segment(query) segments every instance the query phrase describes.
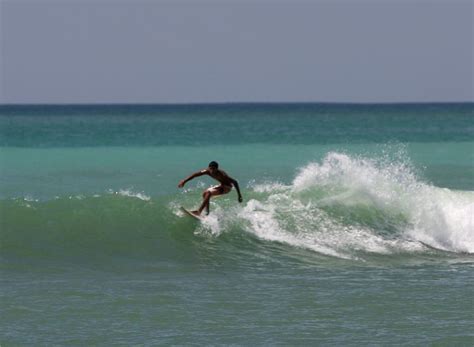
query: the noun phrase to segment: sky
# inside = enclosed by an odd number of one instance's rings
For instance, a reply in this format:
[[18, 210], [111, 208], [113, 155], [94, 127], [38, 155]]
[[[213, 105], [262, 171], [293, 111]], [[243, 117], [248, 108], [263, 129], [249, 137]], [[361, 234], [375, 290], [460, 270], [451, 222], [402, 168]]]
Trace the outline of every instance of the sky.
[[131, 0], [0, 0], [0, 103], [201, 103], [224, 102], [446, 102], [474, 101], [473, 81], [474, 77], [473, 16], [474, 0], [286, 0], [157, 1]]

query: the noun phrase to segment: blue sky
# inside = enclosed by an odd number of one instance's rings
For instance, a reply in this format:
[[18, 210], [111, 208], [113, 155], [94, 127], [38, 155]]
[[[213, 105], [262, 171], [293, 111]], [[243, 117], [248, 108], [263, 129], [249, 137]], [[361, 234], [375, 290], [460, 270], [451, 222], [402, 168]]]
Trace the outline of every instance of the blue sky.
[[460, 0], [400, 1], [393, 0], [237, 1], [148, 1], [74, 0], [52, 1], [0, 0], [0, 103], [142, 103], [263, 102], [413, 102], [474, 101], [473, 82], [473, 2]]

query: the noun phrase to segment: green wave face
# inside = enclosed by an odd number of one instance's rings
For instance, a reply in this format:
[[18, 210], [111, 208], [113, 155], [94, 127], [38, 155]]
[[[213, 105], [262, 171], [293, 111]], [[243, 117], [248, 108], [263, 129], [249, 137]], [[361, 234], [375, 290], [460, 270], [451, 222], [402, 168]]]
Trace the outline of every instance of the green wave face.
[[234, 191], [212, 202], [210, 215], [201, 223], [181, 214], [180, 207], [194, 208], [200, 203], [201, 191], [193, 188], [179, 194], [156, 197], [128, 191], [110, 192], [102, 195], [66, 197], [45, 201], [29, 201], [25, 199], [2, 200], [0, 207], [2, 213], [0, 250], [3, 256], [87, 259], [91, 257], [131, 257], [149, 259], [193, 261], [193, 253], [210, 247], [224, 258], [245, 257], [262, 253], [272, 256], [285, 256], [299, 250], [320, 257], [363, 260], [375, 255], [383, 257], [403, 254], [417, 256], [438, 250], [455, 254], [474, 253], [472, 232], [469, 222], [474, 199], [472, 192], [441, 189], [420, 181], [405, 163], [386, 163], [339, 153], [329, 153], [321, 163], [310, 163], [302, 168], [291, 184], [272, 182], [251, 185], [244, 190], [245, 203], [238, 205]]

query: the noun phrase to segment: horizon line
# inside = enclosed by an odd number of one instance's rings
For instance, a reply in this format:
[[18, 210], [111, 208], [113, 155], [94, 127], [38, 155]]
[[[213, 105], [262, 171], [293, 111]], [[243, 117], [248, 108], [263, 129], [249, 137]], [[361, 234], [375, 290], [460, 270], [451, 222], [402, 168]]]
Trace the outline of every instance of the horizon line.
[[51, 103], [47, 102], [33, 103], [0, 103], [0, 107], [5, 106], [190, 106], [233, 105], [315, 105], [382, 105], [411, 105], [416, 104], [420, 105], [439, 104], [474, 104], [474, 100], [470, 101], [407, 101], [393, 102], [389, 101], [375, 102], [333, 101], [251, 101], [238, 101], [198, 102], [94, 102], [88, 103], [84, 102], [74, 103]]

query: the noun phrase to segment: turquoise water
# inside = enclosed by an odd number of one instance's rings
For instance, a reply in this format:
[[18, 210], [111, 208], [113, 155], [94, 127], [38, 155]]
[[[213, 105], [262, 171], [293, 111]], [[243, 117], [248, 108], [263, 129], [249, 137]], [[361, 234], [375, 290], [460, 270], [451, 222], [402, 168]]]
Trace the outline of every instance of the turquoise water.
[[[302, 344], [337, 345], [472, 345], [474, 320], [473, 288], [474, 260], [474, 105], [460, 104], [353, 105], [333, 104], [123, 105], [56, 106], [0, 106], [0, 272], [1, 288], [0, 343], [4, 345], [129, 345], [186, 344], [291, 345]], [[206, 166], [213, 159], [240, 183], [245, 202], [239, 205], [235, 191], [212, 202], [210, 216], [201, 224], [181, 214], [179, 207], [195, 208], [200, 202], [202, 190], [214, 183], [203, 176], [178, 189], [179, 180]]]

